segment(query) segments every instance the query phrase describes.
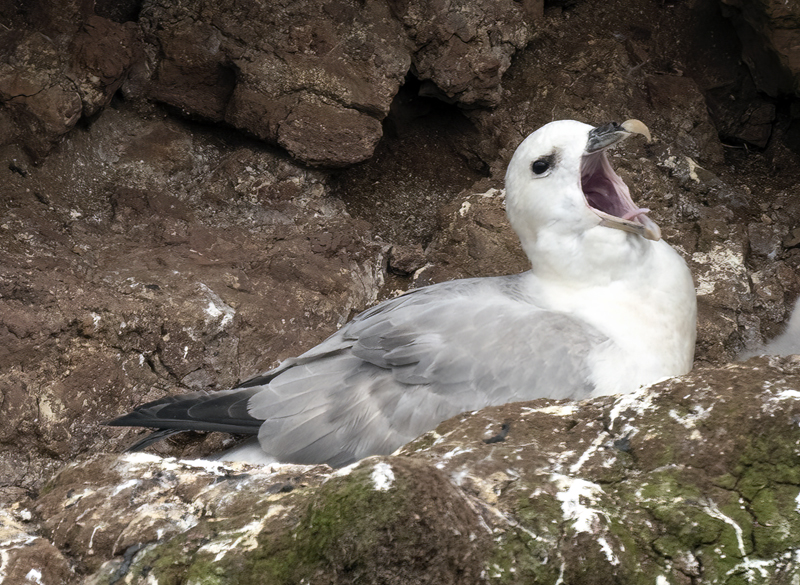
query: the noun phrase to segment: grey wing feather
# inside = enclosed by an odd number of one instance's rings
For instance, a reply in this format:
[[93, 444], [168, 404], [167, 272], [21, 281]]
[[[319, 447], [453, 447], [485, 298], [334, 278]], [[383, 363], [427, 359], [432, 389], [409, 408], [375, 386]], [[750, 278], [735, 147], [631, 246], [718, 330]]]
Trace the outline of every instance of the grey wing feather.
[[278, 459], [303, 463], [320, 462], [342, 465], [371, 454], [387, 454], [453, 415], [491, 405], [537, 398], [580, 398], [592, 392], [587, 355], [606, 340], [598, 331], [564, 314], [544, 311], [515, 297], [512, 277], [458, 281], [419, 290], [380, 305], [360, 315], [316, 348], [264, 375], [265, 384], [250, 398], [250, 416], [264, 420], [258, 435], [263, 449]]
[[219, 392], [197, 392], [148, 403], [107, 424], [122, 426], [146, 426], [170, 430], [214, 430], [238, 433], [257, 433], [263, 451], [279, 460], [301, 463], [328, 463], [338, 467], [372, 454], [387, 454], [453, 415], [487, 406], [541, 397], [582, 398], [591, 392], [588, 355], [608, 340], [593, 328], [566, 315], [542, 310], [520, 293], [517, 276], [454, 281], [413, 291], [367, 310], [315, 348], [231, 390]]

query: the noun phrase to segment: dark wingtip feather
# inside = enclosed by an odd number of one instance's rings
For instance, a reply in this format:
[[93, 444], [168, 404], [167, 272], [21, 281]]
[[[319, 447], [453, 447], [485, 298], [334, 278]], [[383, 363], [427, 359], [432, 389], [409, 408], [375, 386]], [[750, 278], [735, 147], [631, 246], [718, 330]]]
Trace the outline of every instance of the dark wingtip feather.
[[127, 448], [124, 452], [138, 452], [157, 442], [176, 434], [185, 432], [181, 430], [169, 429], [163, 429], [154, 431]]
[[[145, 404], [128, 413], [104, 423], [109, 426], [131, 426], [148, 427], [171, 432], [163, 436], [177, 432], [190, 430], [201, 431], [216, 431], [245, 434], [256, 434], [263, 421], [251, 416], [248, 411], [248, 400], [259, 388], [245, 388], [218, 392], [201, 391], [182, 395], [165, 397]], [[154, 442], [164, 437], [158, 437], [149, 442]]]

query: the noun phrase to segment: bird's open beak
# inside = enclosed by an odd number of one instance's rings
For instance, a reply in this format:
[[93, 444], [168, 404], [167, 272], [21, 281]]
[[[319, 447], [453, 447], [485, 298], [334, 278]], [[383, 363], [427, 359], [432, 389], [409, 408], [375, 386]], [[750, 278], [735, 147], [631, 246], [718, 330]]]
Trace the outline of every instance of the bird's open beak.
[[649, 209], [636, 207], [631, 198], [628, 187], [614, 171], [609, 162], [605, 151], [609, 147], [620, 142], [632, 134], [642, 134], [649, 142], [651, 138], [648, 128], [639, 120], [629, 120], [621, 124], [614, 122], [597, 127], [590, 131], [581, 166], [581, 185], [589, 208], [601, 218], [600, 225], [636, 234], [648, 239], [656, 241], [660, 239], [660, 228], [646, 215]]

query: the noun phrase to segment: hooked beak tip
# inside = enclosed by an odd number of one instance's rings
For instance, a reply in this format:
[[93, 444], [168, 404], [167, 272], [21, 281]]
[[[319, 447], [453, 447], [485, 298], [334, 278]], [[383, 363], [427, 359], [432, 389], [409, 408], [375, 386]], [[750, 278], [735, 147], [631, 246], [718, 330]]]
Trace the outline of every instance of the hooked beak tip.
[[643, 135], [648, 143], [652, 143], [652, 136], [647, 126], [642, 122], [636, 119], [629, 119], [622, 123], [621, 126], [624, 130], [631, 134], [639, 134]]

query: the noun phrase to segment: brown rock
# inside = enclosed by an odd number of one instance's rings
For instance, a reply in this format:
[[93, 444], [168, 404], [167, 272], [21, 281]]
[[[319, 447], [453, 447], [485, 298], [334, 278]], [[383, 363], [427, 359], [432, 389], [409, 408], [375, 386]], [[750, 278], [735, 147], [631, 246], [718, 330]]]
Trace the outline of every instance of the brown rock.
[[74, 45], [69, 49], [74, 58], [70, 72], [78, 82], [83, 106], [83, 115], [91, 116], [107, 105], [116, 91], [121, 87], [139, 49], [133, 27], [121, 25], [101, 17], [92, 15], [84, 22], [72, 41]]
[[[0, 106], [8, 111], [24, 144], [37, 156], [45, 155], [57, 140], [73, 127], [82, 115], [92, 115], [109, 103], [113, 94], [121, 85], [133, 61], [136, 50], [135, 36], [131, 27], [126, 27], [99, 17], [86, 15], [85, 20], [72, 21], [68, 33], [50, 37], [37, 30], [4, 30], [0, 35], [0, 44], [13, 47], [0, 58]], [[49, 19], [66, 18], [56, 7], [47, 13]], [[68, 12], [75, 6], [59, 5], [61, 10]]]
[[[0, 568], [3, 580], [9, 583], [30, 583], [59, 584], [71, 582], [75, 576], [69, 562], [59, 549], [46, 539], [32, 534], [26, 526], [15, 517], [11, 510], [0, 509]], [[30, 515], [29, 511], [16, 506], [17, 515], [22, 514]]]
[[786, 248], [792, 248], [800, 246], [800, 228], [795, 228], [791, 230], [791, 231], [782, 241], [782, 245]]
[[154, 7], [144, 13], [141, 23], [146, 39], [154, 39], [162, 55], [157, 62], [139, 64], [124, 89], [126, 94], [132, 97], [148, 97], [180, 108], [188, 114], [217, 122], [224, 120], [226, 108], [236, 86], [236, 72], [219, 49], [223, 39], [219, 31], [210, 24], [201, 20], [188, 18], [187, 14], [170, 19], [170, 26], [159, 26], [158, 16], [163, 16], [158, 7]]
[[287, 150], [292, 156], [313, 166], [324, 166], [335, 167], [348, 166], [365, 160], [370, 157], [382, 135], [381, 123], [373, 117], [353, 109], [346, 109], [326, 104], [313, 105], [309, 103], [301, 103], [292, 109], [287, 118], [279, 123], [277, 131], [277, 142]]
[[[15, 50], [7, 54], [0, 64], [0, 103], [8, 110], [18, 129], [16, 133], [24, 133], [30, 147], [38, 153], [46, 152], [51, 141], [66, 133], [78, 121], [83, 106], [79, 95], [63, 76], [65, 64], [58, 48], [51, 40], [38, 32], [30, 33], [21, 38], [19, 33], [5, 32], [6, 42], [15, 43]], [[12, 41], [12, 36], [18, 37]]]
[[510, 65], [512, 55], [530, 40], [535, 22], [542, 18], [543, 3], [537, 0], [523, 3], [506, 0], [488, 3], [480, 3], [458, 0], [441, 3], [411, 0], [390, 2], [392, 11], [403, 24], [414, 45], [413, 63], [416, 77], [430, 82], [422, 88], [425, 93], [465, 105], [498, 105], [502, 93], [501, 78]]
[[[670, 118], [679, 131], [673, 139], [682, 154], [705, 161], [718, 162], [722, 161], [722, 149], [715, 128], [708, 117], [705, 100], [696, 82], [690, 78], [670, 75], [656, 75], [647, 77], [647, 87], [650, 101], [655, 109]], [[698, 123], [692, 122], [699, 118], [704, 121]]]
[[415, 283], [420, 286], [451, 279], [479, 276], [494, 276], [521, 272], [530, 269], [530, 264], [519, 244], [518, 238], [511, 228], [506, 217], [504, 205], [504, 192], [492, 188], [483, 193], [458, 198], [440, 212], [441, 230], [427, 250], [430, 265], [415, 276]]
[[428, 83], [422, 90], [449, 101], [470, 105], [499, 103], [501, 76], [511, 63], [511, 56], [528, 42], [533, 21], [541, 14], [541, 2], [520, 3], [509, 0], [484, 6], [467, 3], [449, 8], [424, 4], [391, 4], [391, 14], [381, 2], [358, 6], [349, 1], [320, 6], [312, 2], [271, 4], [263, 15], [251, 5], [246, 15], [239, 4], [196, 4], [189, 7], [148, 6], [141, 17], [146, 38], [159, 45], [159, 55], [148, 80], [141, 67], [127, 90], [132, 95], [148, 96], [178, 107], [189, 114], [226, 122], [285, 148], [298, 159], [312, 165], [340, 167], [368, 159], [382, 134], [380, 121], [389, 113], [389, 105], [413, 62], [417, 75]]
[[334, 167], [353, 164], [369, 157], [382, 134], [380, 123], [409, 66], [400, 28], [381, 3], [370, 3], [364, 7], [348, 1], [321, 6], [311, 2], [243, 6], [230, 2], [205, 3], [180, 6], [151, 5], [141, 14], [147, 37], [158, 43], [161, 55], [148, 82], [140, 79], [128, 89], [176, 106], [190, 114], [214, 120], [224, 120], [243, 130], [284, 147], [298, 159], [309, 164]]
[[393, 246], [390, 252], [388, 260], [388, 270], [399, 275], [408, 276], [412, 274], [425, 265], [427, 259], [425, 254], [421, 245], [405, 245]]
[[[4, 212], [0, 229], [4, 258], [0, 266], [0, 445], [2, 482], [31, 489], [55, 460], [98, 441], [99, 424], [128, 407], [159, 396], [175, 383], [188, 388], [230, 386], [308, 348], [350, 316], [375, 301], [382, 278], [382, 245], [372, 242], [367, 223], [347, 216], [340, 202], [328, 197], [326, 178], [252, 145], [229, 150], [214, 139], [158, 116], [143, 121], [131, 110], [110, 108], [72, 145], [85, 153], [85, 164], [77, 166], [68, 154], [58, 150], [24, 176], [9, 169]], [[38, 442], [37, 454], [24, 461], [21, 454]], [[130, 444], [135, 438], [119, 436], [120, 446]], [[47, 369], [41, 384], [33, 371]], [[308, 235], [328, 233], [330, 238], [310, 239]]]

